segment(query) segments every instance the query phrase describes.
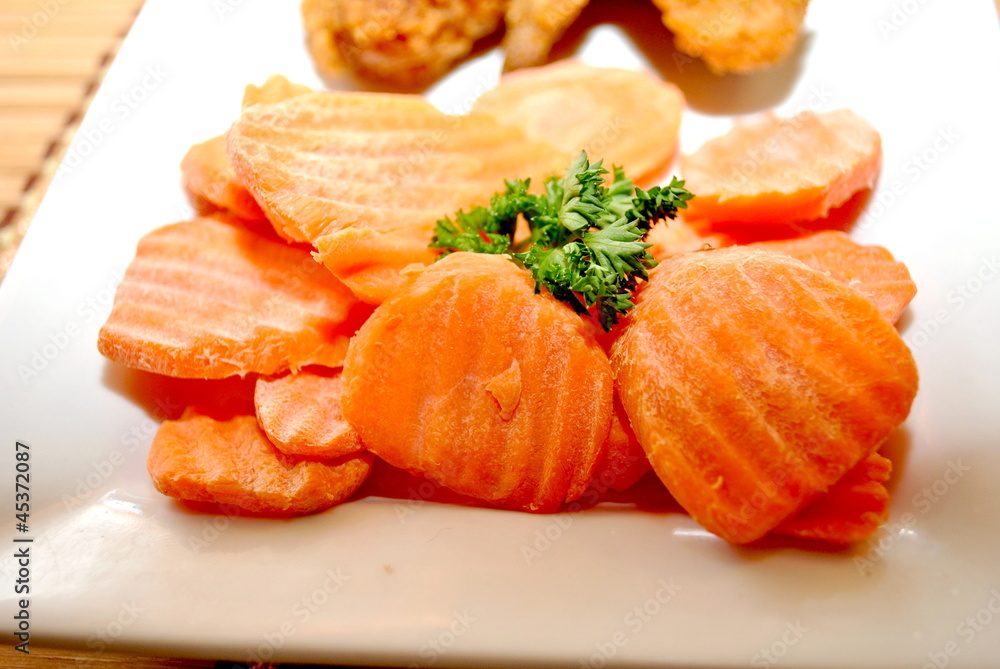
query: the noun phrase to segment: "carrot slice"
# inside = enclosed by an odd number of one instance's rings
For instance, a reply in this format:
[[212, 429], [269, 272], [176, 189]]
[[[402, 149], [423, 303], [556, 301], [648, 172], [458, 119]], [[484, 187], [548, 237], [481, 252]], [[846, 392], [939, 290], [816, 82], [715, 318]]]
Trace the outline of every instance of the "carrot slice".
[[706, 232], [680, 218], [672, 220], [659, 222], [653, 225], [647, 233], [644, 242], [651, 244], [649, 251], [657, 261], [661, 261], [671, 256], [694, 251], [722, 248], [733, 245], [733, 240], [726, 234], [715, 232]]
[[700, 218], [715, 223], [784, 224], [824, 217], [833, 208], [845, 203], [855, 193], [873, 186], [881, 164], [881, 143], [879, 134], [865, 119], [847, 109], [819, 114], [807, 111], [790, 118], [766, 117], [738, 124], [725, 135], [708, 141], [692, 154], [682, 158], [681, 168], [687, 187], [696, 197], [689, 201], [686, 215], [691, 219]]
[[[243, 187], [231, 165], [226, 149], [226, 140], [224, 134], [192, 146], [181, 161], [182, 182], [197, 211], [203, 215], [218, 211], [227, 212], [241, 219], [254, 222], [266, 222], [265, 215], [250, 193]], [[276, 102], [312, 91], [309, 87], [291, 82], [283, 76], [276, 74], [269, 78], [262, 86], [246, 85], [242, 104], [244, 108], [253, 104]]]
[[254, 400], [258, 422], [272, 443], [283, 453], [322, 458], [333, 458], [363, 449], [358, 433], [344, 420], [341, 409], [342, 379], [340, 370], [324, 370], [319, 368], [274, 378], [260, 377], [256, 382]]
[[693, 57], [701, 58], [715, 74], [752, 72], [775, 64], [784, 59], [797, 43], [809, 0], [757, 0], [753, 4], [742, 0], [652, 0], [663, 13], [663, 24], [674, 33], [674, 44], [677, 49]]
[[609, 435], [604, 451], [593, 479], [593, 486], [599, 491], [615, 490], [623, 491], [629, 488], [652, 469], [645, 452], [636, 437], [617, 392], [615, 392]]
[[236, 171], [283, 237], [314, 244], [323, 263], [364, 301], [377, 304], [403, 283], [399, 270], [411, 263], [428, 263], [435, 257], [428, 248], [436, 220], [459, 209], [485, 203], [503, 184], [503, 179], [533, 177], [540, 179], [558, 172], [567, 159], [547, 144], [525, 138], [521, 131], [480, 113], [457, 117], [443, 114], [419, 96], [327, 92], [296, 97], [274, 105], [255, 105], [246, 109], [228, 134], [228, 148]]
[[743, 544], [761, 537], [824, 492], [876, 448], [906, 418], [918, 385], [914, 358], [892, 325], [865, 296], [792, 258], [742, 246], [672, 257], [653, 270], [624, 331], [615, 343], [612, 356], [622, 400], [638, 438], [659, 477], [681, 505], [705, 528], [730, 541]]
[[854, 241], [847, 235], [838, 231], [826, 231], [797, 239], [754, 243], [749, 246], [790, 256], [815, 269], [825, 272], [869, 297], [881, 313], [892, 322], [896, 322], [917, 291], [906, 266], [895, 259], [887, 249], [876, 245], [863, 245]]
[[783, 522], [774, 529], [774, 533], [841, 544], [855, 543], [871, 537], [888, 516], [889, 494], [884, 484], [890, 477], [892, 466], [890, 460], [874, 452], [848, 472], [823, 495], [814, 501], [793, 517]]
[[268, 441], [252, 414], [215, 416], [207, 409], [188, 407], [180, 419], [163, 421], [153, 440], [146, 464], [157, 491], [179, 499], [232, 505], [256, 513], [301, 515], [325, 510], [349, 498], [362, 484], [370, 472], [373, 459], [370, 454], [362, 452], [326, 461], [304, 459], [283, 454]]
[[275, 74], [270, 77], [260, 86], [249, 84], [245, 88], [241, 106], [245, 108], [255, 104], [269, 104], [279, 102], [294, 97], [312, 92], [311, 88], [305, 85], [292, 82], [280, 74]]
[[511, 0], [507, 6], [505, 16], [506, 30], [503, 43], [505, 54], [505, 70], [510, 71], [522, 68], [539, 66], [544, 63], [552, 47], [562, 36], [566, 30], [577, 18], [588, 3], [588, 0]]
[[582, 495], [592, 477], [608, 435], [611, 417], [612, 387], [610, 364], [585, 321], [547, 293], [535, 294], [532, 276], [503, 256], [454, 253], [413, 275], [411, 283], [377, 308], [352, 341], [344, 367], [343, 414], [359, 433], [366, 447], [394, 466], [425, 475], [455, 491], [504, 507], [549, 512]]
[[528, 137], [554, 145], [569, 156], [578, 155], [582, 148], [594, 160], [603, 159], [605, 167], [622, 166], [629, 177], [641, 184], [649, 182], [674, 157], [685, 99], [680, 89], [649, 72], [590, 66], [578, 61], [561, 61], [547, 66], [517, 71], [504, 76], [497, 87], [483, 94], [475, 103], [474, 110], [493, 115], [500, 121], [520, 127]]
[[111, 314], [99, 333], [99, 351], [110, 359], [135, 368], [176, 377], [215, 378], [252, 373], [272, 374], [313, 364], [340, 366], [355, 325], [351, 319], [360, 310], [352, 294], [304, 250], [214, 218], [200, 218], [161, 227], [145, 236], [138, 245], [136, 254], [117, 290]]
[[208, 214], [218, 211], [228, 212], [237, 217], [249, 221], [266, 221], [265, 215], [251, 194], [240, 184], [231, 164], [227, 153], [225, 136], [221, 135], [192, 146], [187, 152], [181, 162], [182, 183], [199, 214]]

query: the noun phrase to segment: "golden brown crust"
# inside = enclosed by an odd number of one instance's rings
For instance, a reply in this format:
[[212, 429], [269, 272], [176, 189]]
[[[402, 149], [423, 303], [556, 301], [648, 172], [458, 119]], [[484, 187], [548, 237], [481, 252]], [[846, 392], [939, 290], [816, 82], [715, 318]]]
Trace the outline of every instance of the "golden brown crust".
[[589, 0], [511, 0], [506, 13], [506, 33], [503, 44], [506, 53], [505, 70], [509, 71], [544, 64], [552, 47], [578, 17], [587, 4]]
[[340, 63], [346, 64], [355, 74], [374, 81], [408, 87], [424, 84], [441, 75], [458, 60], [467, 55], [477, 40], [493, 32], [500, 26], [506, 0], [416, 0], [408, 2], [401, 0], [304, 0], [302, 10], [310, 52], [322, 74], [338, 73]]
[[733, 73], [747, 73], [773, 65], [784, 59], [797, 43], [809, 0], [658, 0], [652, 0], [663, 14], [663, 24], [674, 33], [674, 47], [687, 54], [703, 60], [715, 74]]

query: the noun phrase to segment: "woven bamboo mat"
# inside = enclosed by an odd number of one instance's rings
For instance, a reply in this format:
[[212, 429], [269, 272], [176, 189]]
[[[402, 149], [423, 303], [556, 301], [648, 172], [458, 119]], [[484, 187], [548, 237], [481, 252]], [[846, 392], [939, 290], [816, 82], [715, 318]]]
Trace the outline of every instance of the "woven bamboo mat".
[[4, 275], [40, 201], [91, 99], [142, 4], [142, 0], [4, 0], [0, 5], [0, 175], [0, 280]]

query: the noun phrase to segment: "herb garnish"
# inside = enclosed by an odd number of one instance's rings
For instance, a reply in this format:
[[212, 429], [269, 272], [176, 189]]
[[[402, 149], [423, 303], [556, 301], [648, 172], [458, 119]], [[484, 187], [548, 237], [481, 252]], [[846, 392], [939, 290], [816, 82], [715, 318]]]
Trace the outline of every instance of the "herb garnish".
[[[545, 192], [537, 195], [529, 193], [530, 179], [505, 181], [506, 190], [493, 196], [488, 207], [480, 206], [437, 221], [431, 247], [445, 249], [445, 254], [456, 251], [512, 255], [512, 259], [533, 273], [536, 293], [544, 286], [557, 298], [571, 306], [577, 313], [588, 314], [592, 308], [602, 327], [608, 332], [622, 315], [633, 306], [632, 295], [639, 280], [648, 278], [648, 270], [657, 264], [648, 250], [651, 245], [642, 241], [652, 224], [661, 219], [673, 218], [692, 196], [675, 177], [667, 187], [655, 187], [647, 191], [637, 188], [620, 167], [613, 167], [613, 180], [606, 187], [602, 161], [590, 165], [586, 152], [582, 152], [562, 178], [551, 176], [544, 182]], [[531, 236], [514, 244], [514, 235], [519, 215], [527, 222]]]

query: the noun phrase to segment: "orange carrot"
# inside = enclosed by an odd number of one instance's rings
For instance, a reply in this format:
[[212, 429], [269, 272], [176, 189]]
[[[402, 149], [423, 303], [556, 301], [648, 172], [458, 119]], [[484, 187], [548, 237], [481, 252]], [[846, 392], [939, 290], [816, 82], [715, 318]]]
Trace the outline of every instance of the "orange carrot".
[[593, 479], [595, 489], [602, 492], [608, 490], [623, 491], [629, 488], [651, 470], [651, 466], [630, 425], [628, 418], [617, 392], [614, 396], [612, 417], [608, 439]]
[[648, 250], [658, 262], [671, 256], [694, 251], [716, 248], [722, 248], [733, 245], [733, 240], [724, 234], [705, 231], [681, 218], [658, 222], [652, 226], [643, 241], [652, 245]]
[[377, 305], [403, 283], [399, 271], [410, 263], [428, 263], [435, 257], [428, 248], [436, 221], [462, 208], [484, 203], [512, 177], [542, 177], [559, 172], [565, 158], [547, 144], [525, 138], [520, 130], [502, 124], [484, 113], [449, 117], [418, 96], [327, 92], [300, 96], [272, 105], [255, 105], [247, 108], [228, 134], [228, 150], [237, 173], [283, 237], [313, 243], [326, 266], [364, 301]]
[[305, 459], [286, 455], [275, 449], [260, 429], [253, 415], [214, 415], [211, 410], [189, 407], [180, 419], [164, 421], [153, 439], [147, 462], [149, 472], [157, 489], [164, 494], [179, 499], [233, 505], [255, 513], [300, 515], [324, 510], [346, 500], [359, 488], [369, 474], [373, 458], [369, 453], [361, 452], [326, 461]]
[[[184, 157], [181, 164], [182, 182], [199, 213], [208, 214], [217, 211], [227, 212], [241, 219], [254, 222], [266, 222], [266, 217], [253, 197], [242, 185], [232, 167], [226, 149], [226, 140], [224, 134], [192, 146]], [[311, 91], [308, 87], [291, 82], [281, 75], [273, 75], [262, 86], [248, 85], [244, 91], [243, 108], [254, 104], [273, 103]]]
[[911, 354], [891, 323], [861, 294], [795, 259], [751, 248], [735, 247], [675, 256], [653, 270], [627, 326], [614, 345], [612, 357], [621, 396], [632, 425], [658, 476], [683, 507], [704, 527], [733, 543], [757, 540], [827, 490], [870, 453], [906, 418], [917, 387], [917, 373]]
[[790, 256], [817, 270], [827, 272], [834, 278], [865, 294], [891, 322], [896, 322], [903, 311], [916, 294], [917, 288], [904, 264], [895, 260], [890, 252], [881, 246], [859, 244], [842, 232], [828, 231], [797, 239], [754, 243], [750, 246]]
[[216, 211], [228, 212], [237, 217], [249, 221], [266, 221], [266, 217], [252, 196], [240, 183], [230, 164], [224, 136], [218, 136], [203, 142], [193, 145], [181, 161], [182, 182], [197, 211], [203, 214], [209, 214]]
[[287, 374], [276, 378], [260, 377], [255, 386], [254, 400], [258, 422], [272, 443], [283, 453], [321, 458], [333, 458], [363, 449], [358, 433], [343, 418], [340, 403], [342, 388], [341, 370], [313, 368], [293, 374]]
[[886, 519], [888, 515], [889, 494], [884, 484], [889, 478], [891, 471], [891, 461], [877, 453], [873, 453], [848, 472], [825, 493], [794, 516], [778, 525], [772, 532], [828, 542], [846, 544], [861, 541], [871, 536]]
[[452, 490], [501, 506], [532, 511], [552, 511], [581, 495], [591, 479], [608, 436], [612, 407], [612, 385], [609, 361], [593, 337], [591, 325], [546, 293], [535, 294], [532, 276], [503, 256], [455, 253], [412, 275], [410, 283], [377, 308], [352, 340], [344, 367], [343, 414], [359, 433], [365, 446], [391, 465], [432, 478]]
[[641, 185], [650, 183], [675, 155], [684, 101], [681, 89], [649, 72], [592, 66], [576, 61], [561, 61], [547, 66], [521, 70], [505, 75], [497, 87], [483, 94], [475, 103], [474, 110], [493, 115], [501, 122], [518, 126], [530, 138], [550, 143], [569, 156], [574, 156], [584, 149], [593, 161], [603, 159], [605, 168], [623, 167], [627, 175]]
[[349, 291], [303, 250], [214, 218], [200, 218], [165, 226], [143, 237], [118, 289], [111, 314], [99, 333], [99, 350], [108, 358], [128, 366], [165, 375], [190, 378], [215, 378], [252, 373], [271, 374], [312, 364], [340, 366], [356, 324], [352, 319], [359, 305]]
[[241, 106], [245, 108], [255, 104], [270, 104], [280, 102], [287, 99], [312, 92], [311, 87], [289, 81], [286, 77], [280, 74], [275, 74], [270, 77], [260, 86], [250, 84], [245, 87]]
[[694, 153], [682, 158], [681, 169], [687, 187], [696, 197], [689, 202], [686, 215], [691, 219], [703, 219], [713, 223], [784, 224], [826, 216], [831, 209], [848, 201], [852, 195], [873, 185], [881, 164], [881, 143], [879, 134], [865, 119], [847, 109], [819, 114], [805, 111], [791, 118], [766, 117], [738, 124], [725, 135], [706, 142]]

